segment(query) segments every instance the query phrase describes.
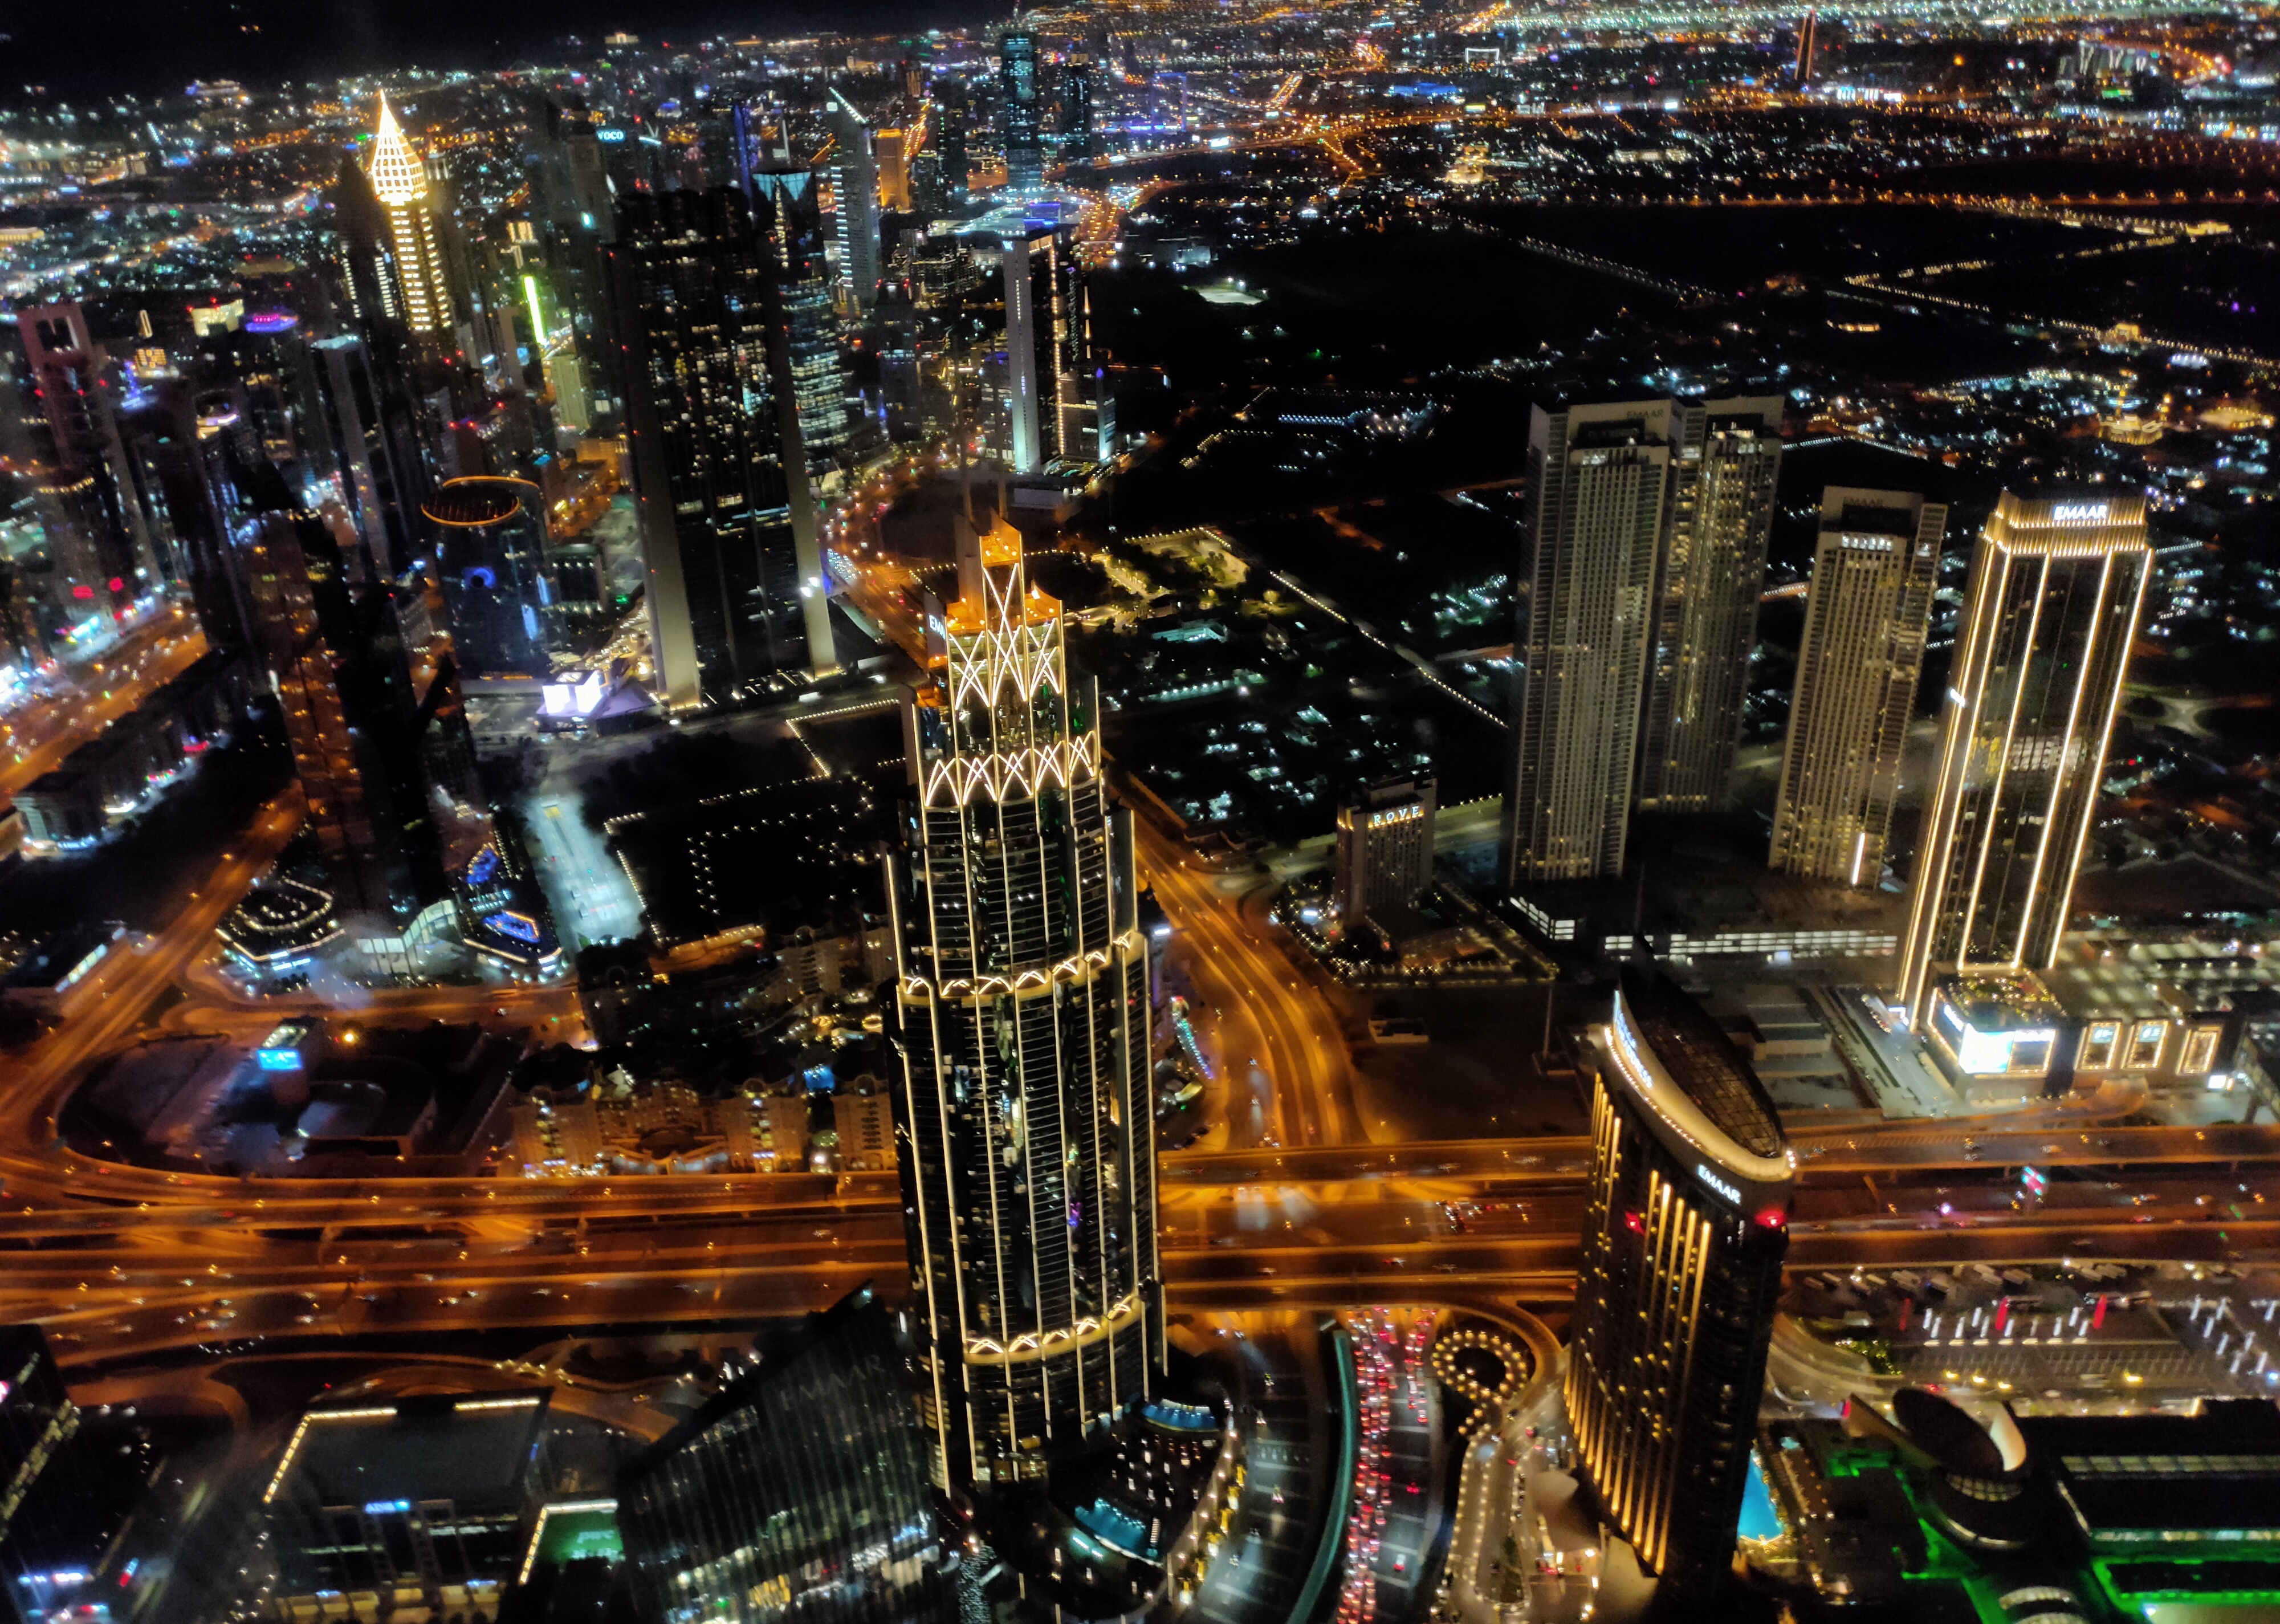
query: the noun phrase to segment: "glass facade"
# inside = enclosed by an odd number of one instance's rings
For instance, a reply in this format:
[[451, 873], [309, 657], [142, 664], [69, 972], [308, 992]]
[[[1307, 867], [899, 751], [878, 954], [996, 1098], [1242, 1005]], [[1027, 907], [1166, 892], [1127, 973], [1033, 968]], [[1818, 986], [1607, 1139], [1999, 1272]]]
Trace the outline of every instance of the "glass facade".
[[641, 512], [653, 645], [665, 701], [674, 709], [730, 702], [760, 691], [774, 673], [834, 668], [813, 503], [772, 251], [740, 189], [719, 189], [621, 195], [617, 208], [617, 243], [609, 250], [619, 331], [627, 346], [629, 428], [635, 486]]
[[917, 789], [890, 883], [897, 958], [890, 1031], [900, 1058], [898, 1116], [914, 1303], [920, 1317], [920, 1411], [934, 1437], [934, 1479], [946, 1488], [1034, 1476], [1103, 1419], [1147, 1394], [1164, 1354], [1157, 1273], [1149, 1006], [1128, 812], [1108, 803], [1093, 706], [1069, 689], [1059, 604], [1026, 584], [1019, 535], [1000, 519], [986, 535], [961, 535], [960, 599], [944, 618], [944, 650], [912, 710], [910, 766]]
[[619, 1482], [618, 1520], [640, 1614], [651, 1624], [753, 1624], [791, 1618], [864, 1624], [952, 1618], [955, 1610], [925, 1466], [926, 1448], [908, 1398], [906, 1355], [889, 1316], [866, 1288], [809, 1322], [786, 1348], [763, 1351], [759, 1368], [737, 1381], [624, 1470]]

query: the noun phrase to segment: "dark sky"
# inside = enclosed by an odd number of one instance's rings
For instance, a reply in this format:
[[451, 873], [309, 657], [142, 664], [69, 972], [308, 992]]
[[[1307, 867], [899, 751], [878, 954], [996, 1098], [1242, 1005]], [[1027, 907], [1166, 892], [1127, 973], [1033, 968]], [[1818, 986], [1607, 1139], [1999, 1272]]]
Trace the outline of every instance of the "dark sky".
[[623, 27], [651, 42], [722, 34], [882, 33], [988, 19], [1002, 8], [973, 0], [774, 0], [738, 4], [710, 0], [57, 0], [0, 1], [0, 99], [21, 101], [27, 84], [44, 84], [51, 95], [86, 96], [115, 89], [142, 93], [179, 89], [194, 79], [233, 78], [255, 85], [404, 65], [477, 67], [561, 56], [563, 35], [593, 39]]

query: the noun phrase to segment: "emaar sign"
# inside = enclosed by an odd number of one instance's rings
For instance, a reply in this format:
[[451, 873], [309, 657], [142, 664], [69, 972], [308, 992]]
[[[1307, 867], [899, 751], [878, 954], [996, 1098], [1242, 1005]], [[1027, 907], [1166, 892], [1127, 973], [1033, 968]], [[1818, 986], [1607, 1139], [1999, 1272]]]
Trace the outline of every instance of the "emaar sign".
[[2108, 517], [2109, 504], [2102, 503], [2054, 504], [2051, 511], [2052, 522], [2063, 524], [2105, 521]]

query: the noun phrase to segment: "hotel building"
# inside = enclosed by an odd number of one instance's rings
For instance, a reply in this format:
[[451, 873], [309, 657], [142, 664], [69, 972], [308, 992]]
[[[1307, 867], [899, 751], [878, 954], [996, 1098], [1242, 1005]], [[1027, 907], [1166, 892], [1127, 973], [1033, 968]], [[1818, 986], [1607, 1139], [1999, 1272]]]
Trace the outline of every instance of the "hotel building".
[[1787, 1243], [1787, 1212], [1794, 1167], [1773, 1107], [1746, 1062], [1700, 1006], [1647, 966], [1624, 966], [1609, 1020], [1589, 1033], [1598, 1074], [1594, 1091], [1592, 1160], [1565, 1397], [1579, 1463], [1606, 1521], [1629, 1543], [1668, 1603], [1714, 1597], [1729, 1569]]
[[2069, 913], [2076, 872], [2099, 803], [2105, 756], [2152, 566], [2142, 496], [2026, 499], [2004, 492], [1987, 523], [1975, 558], [1944, 708], [1938, 772], [1923, 817], [1896, 997], [1918, 1033], [1926, 1030], [1937, 977], [2037, 971], [2052, 965]]
[[928, 680], [905, 713], [912, 792], [889, 880], [897, 974], [886, 1028], [898, 1056], [897, 1121], [912, 1272], [920, 1397], [934, 1482], [947, 1489], [1037, 1476], [1096, 1426], [1152, 1390], [1164, 1363], [1163, 1310], [1157, 1271], [1149, 998], [1129, 811], [1111, 805], [1104, 780], [1097, 702], [1068, 680], [1060, 605], [1027, 582], [1019, 533], [996, 518], [983, 533], [960, 529], [959, 600], [943, 616]]

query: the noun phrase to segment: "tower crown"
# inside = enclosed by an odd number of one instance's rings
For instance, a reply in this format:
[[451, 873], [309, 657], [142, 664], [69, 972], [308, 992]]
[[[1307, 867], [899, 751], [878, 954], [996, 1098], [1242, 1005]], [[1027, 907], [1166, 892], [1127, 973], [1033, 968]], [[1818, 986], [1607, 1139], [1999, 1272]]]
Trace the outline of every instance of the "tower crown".
[[423, 167], [411, 149], [383, 94], [368, 174], [375, 194], [384, 204], [399, 205], [418, 200], [427, 196], [428, 187]]

